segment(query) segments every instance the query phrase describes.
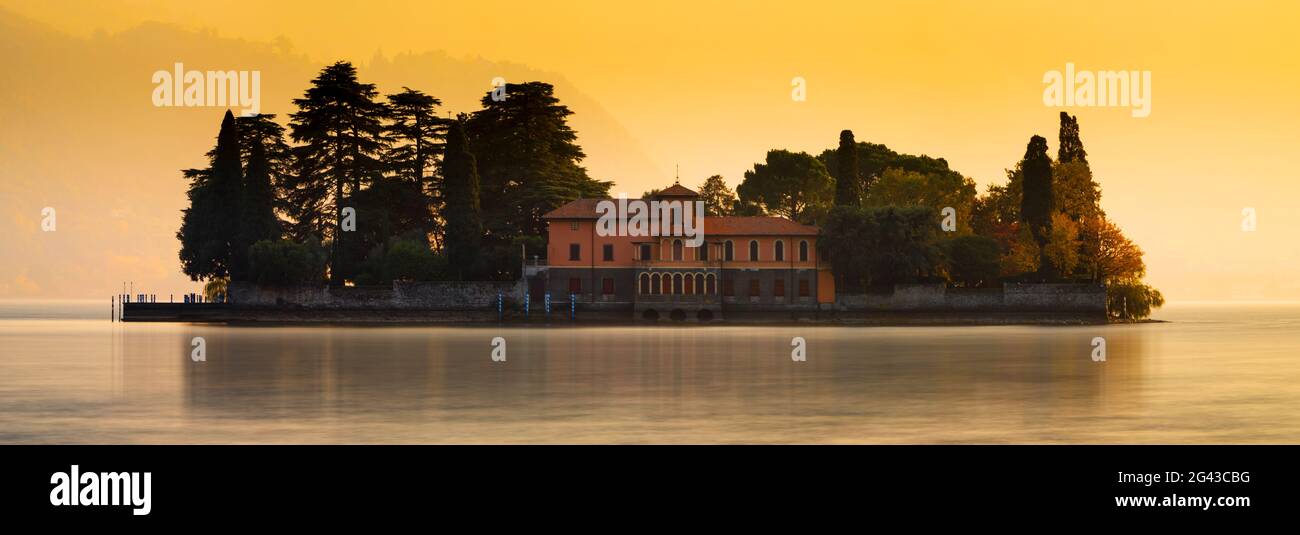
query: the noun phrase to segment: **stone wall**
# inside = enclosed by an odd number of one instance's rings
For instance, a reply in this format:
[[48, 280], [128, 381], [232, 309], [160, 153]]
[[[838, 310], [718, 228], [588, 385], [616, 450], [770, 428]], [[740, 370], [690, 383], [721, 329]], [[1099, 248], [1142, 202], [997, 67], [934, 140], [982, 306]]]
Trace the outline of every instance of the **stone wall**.
[[511, 308], [522, 298], [525, 287], [520, 282], [453, 282], [449, 281], [419, 282], [396, 281], [389, 287], [333, 287], [322, 285], [264, 286], [247, 283], [230, 283], [229, 290], [232, 304], [241, 308], [291, 308], [353, 310], [481, 310], [496, 308], [498, 294], [502, 295], [505, 307]]
[[1002, 288], [980, 289], [950, 289], [941, 283], [931, 284], [897, 284], [890, 293], [838, 294], [834, 309], [849, 312], [926, 312], [1064, 312], [1094, 314], [1104, 314], [1106, 307], [1105, 287], [1093, 284], [1045, 284], [1005, 283]]

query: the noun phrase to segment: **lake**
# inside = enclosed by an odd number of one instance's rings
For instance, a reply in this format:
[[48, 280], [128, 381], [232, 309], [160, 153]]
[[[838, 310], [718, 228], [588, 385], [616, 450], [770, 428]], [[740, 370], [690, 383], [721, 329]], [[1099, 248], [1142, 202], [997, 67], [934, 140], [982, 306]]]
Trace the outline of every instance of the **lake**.
[[[600, 327], [302, 326], [261, 327], [184, 324], [110, 323], [108, 302], [0, 302], [0, 443], [1148, 443], [1297, 443], [1300, 431], [1300, 303], [1172, 303], [1155, 315], [1169, 323], [1097, 326], [864, 327], [829, 326], [693, 326]], [[794, 337], [806, 340], [806, 361], [791, 359]], [[1093, 338], [1105, 338], [1106, 361], [1093, 361]], [[505, 341], [504, 361], [493, 361], [494, 337]], [[205, 361], [192, 359], [194, 337], [202, 337]]]

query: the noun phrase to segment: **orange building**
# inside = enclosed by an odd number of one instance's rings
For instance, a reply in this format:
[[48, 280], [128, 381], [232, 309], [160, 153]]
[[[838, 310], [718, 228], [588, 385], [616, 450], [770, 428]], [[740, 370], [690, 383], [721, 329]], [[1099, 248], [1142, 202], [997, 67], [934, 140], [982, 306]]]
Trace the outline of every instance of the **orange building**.
[[[547, 261], [526, 267], [532, 299], [540, 299], [548, 292], [554, 299], [567, 302], [571, 294], [587, 310], [623, 311], [645, 319], [674, 318], [707, 321], [729, 315], [743, 316], [750, 313], [815, 311], [834, 300], [834, 285], [829, 266], [819, 261], [816, 248], [817, 228], [778, 217], [704, 217], [701, 227], [704, 242], [694, 248], [688, 236], [646, 236], [606, 235], [598, 230], [598, 203], [611, 199], [577, 199], [544, 215], [548, 223]], [[676, 183], [647, 201], [699, 201], [698, 194]]]

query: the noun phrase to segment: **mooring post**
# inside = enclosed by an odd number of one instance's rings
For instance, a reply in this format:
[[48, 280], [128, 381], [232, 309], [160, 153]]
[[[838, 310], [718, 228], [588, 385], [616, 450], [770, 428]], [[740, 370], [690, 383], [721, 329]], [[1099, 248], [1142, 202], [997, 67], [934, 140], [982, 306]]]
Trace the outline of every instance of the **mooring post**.
[[545, 295], [545, 312], [548, 318], [550, 314], [551, 310], [551, 297], [549, 291]]
[[571, 292], [570, 297], [571, 320], [576, 320], [576, 295]]
[[498, 314], [498, 319], [500, 322], [503, 318], [503, 296], [501, 292], [498, 292], [497, 306]]
[[115, 315], [116, 313], [116, 300], [113, 296], [110, 299], [110, 322], [114, 322], [116, 319]]
[[527, 318], [529, 316], [530, 304], [530, 295], [526, 293], [525, 295], [524, 306], [525, 317]]

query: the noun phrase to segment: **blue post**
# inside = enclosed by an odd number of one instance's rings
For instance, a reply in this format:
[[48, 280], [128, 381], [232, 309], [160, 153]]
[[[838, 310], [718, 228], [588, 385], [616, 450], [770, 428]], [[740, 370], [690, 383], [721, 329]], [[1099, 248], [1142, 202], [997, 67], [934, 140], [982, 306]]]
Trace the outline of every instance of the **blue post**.
[[524, 307], [525, 317], [527, 318], [529, 314], [530, 306], [530, 294], [525, 293], [525, 298]]
[[570, 295], [571, 315], [571, 320], [576, 320], [576, 295], [571, 293]]
[[503, 317], [503, 297], [501, 292], [499, 292], [497, 301], [498, 317], [499, 322]]
[[547, 292], [544, 297], [545, 297], [545, 314], [549, 317], [551, 310], [551, 301], [550, 294], [551, 293]]

